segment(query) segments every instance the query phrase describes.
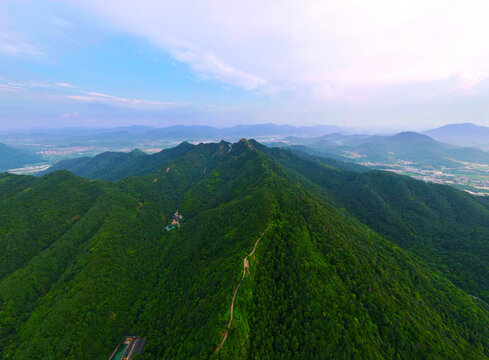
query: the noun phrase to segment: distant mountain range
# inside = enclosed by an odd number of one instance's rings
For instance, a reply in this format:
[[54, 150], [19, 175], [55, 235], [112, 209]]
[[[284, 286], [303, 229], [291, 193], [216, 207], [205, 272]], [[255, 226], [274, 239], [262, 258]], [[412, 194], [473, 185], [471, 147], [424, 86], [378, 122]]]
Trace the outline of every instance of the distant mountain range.
[[489, 127], [481, 126], [470, 123], [465, 123], [461, 124], [449, 124], [423, 133], [437, 140], [457, 145], [466, 146], [479, 147], [489, 150]]
[[0, 143], [0, 172], [5, 171], [12, 169], [21, 167], [27, 164], [33, 164], [38, 163], [42, 161], [42, 159], [39, 155], [7, 146], [7, 145]]
[[327, 135], [317, 138], [286, 138], [281, 142], [270, 144], [275, 146], [290, 147], [294, 149], [322, 156], [327, 156], [337, 159], [347, 159], [364, 162], [376, 162], [390, 163], [401, 161], [415, 162], [418, 166], [427, 168], [456, 167], [462, 162], [489, 164], [489, 152], [470, 147], [461, 147], [437, 141], [426, 135], [413, 132], [404, 132], [390, 136], [347, 135], [333, 134]]
[[[162, 140], [177, 142], [186, 141], [192, 142], [199, 141], [221, 140], [236, 141], [242, 137], [253, 138], [270, 141], [274, 138], [288, 142], [296, 138], [317, 138], [321, 136], [333, 141], [344, 141], [346, 135], [353, 135], [351, 139], [357, 139], [361, 140], [370, 136], [359, 134], [352, 128], [328, 125], [306, 126], [278, 125], [270, 123], [266, 124], [238, 125], [230, 127], [221, 128], [199, 125], [177, 125], [164, 128], [158, 128], [146, 126], [134, 126], [103, 129], [75, 128], [35, 130], [0, 133], [0, 141], [8, 145], [23, 144], [27, 141], [42, 144], [54, 144], [58, 146], [83, 146], [94, 144], [109, 146], [131, 146], [143, 142]], [[469, 123], [463, 124], [451, 124], [423, 132], [434, 139], [443, 142], [461, 146], [484, 147], [489, 147], [489, 127], [480, 126]]]
[[343, 127], [322, 125], [314, 126], [299, 126], [268, 124], [257, 124], [255, 125], [239, 125], [223, 128], [197, 125], [189, 126], [178, 125], [164, 128], [157, 128], [142, 126], [121, 127], [110, 129], [58, 129], [29, 132], [21, 132], [0, 134], [0, 140], [12, 145], [16, 144], [33, 143], [42, 145], [51, 144], [64, 147], [83, 146], [93, 145], [110, 148], [135, 147], [144, 144], [157, 142], [169, 144], [176, 144], [182, 141], [196, 142], [203, 141], [218, 141], [223, 140], [236, 141], [243, 137], [260, 139], [281, 138], [288, 136], [310, 137], [337, 132], [350, 134], [353, 130]]
[[[165, 128], [156, 128], [141, 126], [124, 127], [111, 129], [58, 129], [33, 133], [22, 133], [3, 135], [8, 144], [31, 144], [33, 150], [39, 151], [40, 148], [54, 154], [48, 161], [55, 161], [61, 158], [75, 157], [86, 154], [90, 156], [111, 149], [117, 150], [138, 148], [150, 152], [157, 151], [162, 148], [171, 148], [184, 141], [193, 143], [218, 141], [222, 139], [233, 142], [243, 138], [253, 138], [273, 146], [280, 146], [341, 161], [384, 163], [403, 161], [412, 162], [423, 168], [458, 167], [463, 162], [489, 164], [489, 154], [477, 147], [489, 142], [489, 129], [471, 124], [454, 124], [431, 130], [423, 134], [412, 132], [406, 132], [393, 135], [379, 135], [353, 134], [350, 129], [333, 126], [298, 126], [267, 124], [241, 125], [225, 128], [219, 128], [208, 126], [173, 126]], [[117, 156], [127, 167], [135, 153], [124, 155], [105, 154], [85, 164], [95, 171], [98, 167], [97, 162], [102, 161], [109, 156]], [[87, 159], [82, 158], [69, 164], [70, 170], [77, 174], [77, 167], [83, 167]], [[62, 164], [53, 166], [53, 170], [69, 166]], [[148, 167], [155, 160], [148, 156]], [[111, 175], [106, 173], [106, 179], [110, 179]], [[55, 152], [58, 148], [60, 156]]]

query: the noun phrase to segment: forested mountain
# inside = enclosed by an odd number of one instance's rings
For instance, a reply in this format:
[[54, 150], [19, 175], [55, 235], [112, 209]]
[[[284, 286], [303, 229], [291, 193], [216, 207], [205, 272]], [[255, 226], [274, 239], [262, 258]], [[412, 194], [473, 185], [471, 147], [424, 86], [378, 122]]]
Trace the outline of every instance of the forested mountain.
[[489, 149], [489, 127], [481, 126], [470, 123], [464, 123], [460, 124], [451, 124], [445, 125], [439, 128], [429, 130], [425, 132], [425, 134], [432, 137], [437, 140], [463, 146], [479, 146], [486, 149]]
[[32, 164], [41, 162], [42, 160], [40, 156], [36, 154], [30, 153], [8, 146], [4, 144], [0, 143], [0, 171], [6, 171], [12, 169], [21, 167], [27, 164]]
[[489, 260], [489, 198], [475, 197], [451, 187], [423, 182], [388, 172], [377, 171], [363, 172], [340, 171], [330, 167], [325, 167], [319, 159], [276, 148], [269, 148], [256, 144], [260, 149], [287, 167], [301, 174], [319, 186], [334, 200], [337, 206], [345, 208], [364, 223], [370, 226], [381, 235], [407, 250], [417, 254], [471, 294], [482, 298], [489, 303]]
[[[450, 263], [462, 255], [479, 256], [481, 263], [475, 268], [486, 271], [483, 253], [487, 249], [488, 203], [455, 190], [381, 173], [358, 173], [336, 168], [321, 159], [265, 147], [251, 140], [234, 143], [184, 145], [185, 151], [157, 161], [158, 167], [147, 166], [149, 156], [136, 152], [120, 162], [125, 178], [117, 182], [97, 181], [81, 178], [61, 169], [38, 178], [5, 174], [0, 179], [0, 359], [106, 359], [125, 333], [148, 337], [148, 345], [138, 359], [252, 359], [489, 359], [489, 307], [479, 297], [488, 299], [483, 287], [485, 280]], [[465, 248], [440, 250], [448, 242], [442, 230], [448, 220], [461, 228], [456, 242]], [[233, 292], [239, 282], [233, 317], [225, 344], [217, 351], [227, 328]], [[183, 217], [181, 227], [168, 231], [164, 230], [176, 209]], [[415, 222], [431, 214], [417, 230]], [[430, 235], [426, 227], [432, 222], [436, 225]], [[103, 172], [101, 160], [94, 176]], [[256, 251], [245, 260], [256, 244]], [[111, 181], [122, 175], [111, 175]]]
[[[185, 154], [196, 146], [183, 142], [174, 148], [162, 150], [161, 152], [149, 155], [137, 149], [128, 153], [120, 152], [105, 152], [93, 157], [85, 157], [62, 160], [58, 162], [46, 170], [38, 174], [41, 176], [59, 170], [67, 170], [79, 176], [95, 180], [120, 180], [127, 177], [132, 176], [146, 175], [159, 169], [170, 160]], [[346, 170], [361, 172], [367, 171], [367, 168], [361, 166], [350, 162], [321, 157], [316, 157], [316, 159], [325, 165]], [[298, 146], [293, 148], [293, 150], [300, 153], [308, 154], [308, 149], [304, 147]], [[197, 147], [203, 152], [212, 147], [206, 144], [198, 144]], [[222, 144], [231, 148], [232, 144], [223, 141]]]
[[437, 141], [428, 136], [414, 132], [405, 132], [394, 135], [388, 136], [341, 135], [333, 134], [311, 139], [289, 138], [287, 142], [272, 144], [275, 146], [288, 147], [292, 148], [303, 145], [302, 151], [322, 156], [333, 157], [337, 159], [352, 159], [377, 163], [395, 163], [399, 161], [405, 161], [412, 162], [421, 167], [428, 168], [455, 167], [460, 166], [461, 162], [466, 162], [484, 164], [489, 164], [489, 153], [473, 147], [461, 147]]
[[92, 179], [111, 180], [119, 180], [129, 176], [135, 176], [149, 173], [158, 169], [169, 160], [186, 153], [192, 146], [190, 143], [184, 142], [177, 147], [165, 150], [155, 154], [149, 155], [137, 149], [128, 153], [120, 152], [105, 152], [93, 157], [85, 157], [62, 160], [58, 162], [40, 174], [38, 175], [43, 175], [61, 169], [70, 171], [76, 175]]
[[485, 164], [489, 164], [489, 153], [473, 148], [464, 148], [438, 142], [428, 136], [413, 132], [404, 132], [391, 136], [373, 136], [363, 143], [356, 147], [356, 151], [367, 156], [368, 160], [379, 161], [390, 161], [400, 159], [414, 162], [420, 165], [440, 167], [443, 166], [455, 166], [457, 161], [465, 161]]

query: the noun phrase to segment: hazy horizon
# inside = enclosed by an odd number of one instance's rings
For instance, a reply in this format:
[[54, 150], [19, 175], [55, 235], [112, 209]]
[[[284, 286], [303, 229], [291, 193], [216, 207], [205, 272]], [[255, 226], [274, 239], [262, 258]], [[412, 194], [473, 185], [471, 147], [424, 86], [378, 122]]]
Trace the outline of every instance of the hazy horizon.
[[[368, 134], [372, 135], [376, 134], [383, 135], [394, 134], [402, 132], [423, 132], [448, 125], [464, 125], [468, 124], [478, 126], [486, 126], [481, 124], [463, 122], [457, 123], [449, 123], [434, 127], [427, 126], [411, 127], [378, 127], [374, 126], [356, 127], [328, 124], [308, 124], [304, 125], [298, 124], [280, 124], [271, 122], [267, 123], [243, 123], [215, 125], [198, 123], [188, 124], [150, 125], [134, 123], [130, 124], [108, 126], [103, 124], [95, 125], [85, 125], [83, 122], [77, 125], [57, 126], [38, 126], [10, 127], [0, 128], [0, 134], [27, 133], [33, 133], [39, 131], [67, 131], [71, 130], [96, 131], [126, 129], [135, 128], [162, 129], [181, 126], [184, 127], [209, 127], [219, 129], [225, 129], [243, 126], [267, 126], [271, 125], [278, 126], [289, 126], [299, 128], [303, 127], [308, 128], [322, 127], [327, 128], [333, 128], [325, 133], [335, 133]], [[338, 128], [336, 131], [334, 128]]]

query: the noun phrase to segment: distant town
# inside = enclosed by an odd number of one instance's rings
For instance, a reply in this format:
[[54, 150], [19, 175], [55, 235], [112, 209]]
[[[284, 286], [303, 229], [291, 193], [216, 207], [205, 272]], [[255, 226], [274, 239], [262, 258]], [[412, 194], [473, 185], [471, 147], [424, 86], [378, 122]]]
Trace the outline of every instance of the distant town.
[[442, 167], [439, 169], [425, 169], [417, 167], [415, 163], [407, 161], [399, 161], [396, 163], [377, 163], [366, 161], [359, 161], [358, 164], [371, 168], [398, 173], [401, 175], [406, 175], [422, 181], [440, 184], [450, 185], [468, 192], [474, 195], [483, 196], [489, 196], [489, 165], [485, 165], [472, 163], [461, 163], [460, 167], [454, 168]]

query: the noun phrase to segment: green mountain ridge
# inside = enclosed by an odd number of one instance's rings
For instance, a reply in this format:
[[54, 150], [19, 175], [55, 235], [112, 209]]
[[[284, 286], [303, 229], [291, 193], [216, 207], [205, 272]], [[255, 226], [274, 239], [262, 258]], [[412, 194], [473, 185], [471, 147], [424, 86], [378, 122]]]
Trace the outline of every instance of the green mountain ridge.
[[41, 176], [61, 169], [70, 171], [76, 175], [92, 179], [109, 180], [119, 180], [128, 176], [135, 176], [145, 174], [156, 170], [166, 162], [178, 156], [186, 153], [192, 147], [188, 142], [183, 142], [177, 147], [165, 150], [155, 154], [149, 155], [137, 149], [127, 153], [121, 152], [105, 152], [93, 157], [83, 157], [79, 158], [62, 160], [58, 162], [51, 167], [39, 174]]
[[461, 147], [437, 141], [426, 135], [413, 132], [404, 132], [394, 135], [357, 136], [333, 134], [311, 139], [291, 138], [290, 142], [273, 144], [282, 147], [295, 147], [302, 146], [302, 151], [321, 156], [332, 157], [336, 159], [348, 159], [352, 162], [352, 154], [355, 154], [357, 161], [380, 163], [395, 163], [399, 161], [407, 161], [412, 162], [424, 168], [459, 167], [461, 162], [466, 162], [484, 164], [489, 164], [489, 153], [473, 147]]
[[[160, 167], [148, 170], [146, 155], [137, 155], [145, 165], [131, 167], [119, 182], [94, 181], [77, 177], [66, 171], [57, 171], [38, 178], [5, 174], [0, 176], [0, 231], [1, 261], [9, 266], [0, 277], [0, 359], [106, 359], [126, 332], [148, 337], [148, 345], [138, 359], [218, 359], [278, 358], [319, 359], [489, 359], [489, 311], [485, 305], [459, 288], [434, 265], [408, 247], [402, 249], [393, 241], [360, 222], [361, 206], [357, 212], [340, 205], [343, 178], [371, 176], [338, 169], [314, 159], [278, 149], [268, 149], [253, 141], [191, 145], [182, 153], [155, 162]], [[270, 223], [270, 227], [250, 259], [249, 269], [236, 297], [233, 322], [226, 342], [220, 351], [216, 352], [227, 325], [233, 291], [242, 276], [244, 258]], [[176, 209], [184, 216], [184, 225], [169, 232], [163, 229]], [[486, 204], [467, 195], [467, 201], [482, 212], [487, 210]], [[139, 176], [131, 171], [151, 172]]]
[[0, 143], [0, 172], [10, 170], [15, 168], [19, 168], [25, 165], [38, 163], [42, 161], [42, 159], [39, 155], [14, 148], [11, 147], [4, 144]]
[[363, 172], [341, 171], [325, 166], [315, 158], [308, 158], [283, 149], [262, 147], [261, 149], [285, 166], [289, 167], [323, 188], [339, 207], [345, 208], [356, 217], [386, 238], [402, 247], [423, 257], [459, 285], [472, 294], [483, 298], [489, 303], [488, 283], [489, 275], [489, 262], [484, 259], [489, 258], [489, 211], [489, 199], [476, 197], [448, 186], [424, 183], [407, 177], [380, 171]]

